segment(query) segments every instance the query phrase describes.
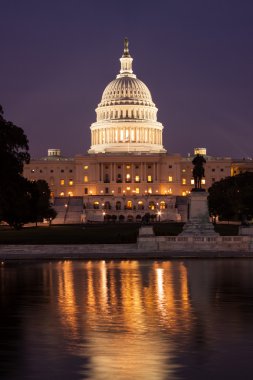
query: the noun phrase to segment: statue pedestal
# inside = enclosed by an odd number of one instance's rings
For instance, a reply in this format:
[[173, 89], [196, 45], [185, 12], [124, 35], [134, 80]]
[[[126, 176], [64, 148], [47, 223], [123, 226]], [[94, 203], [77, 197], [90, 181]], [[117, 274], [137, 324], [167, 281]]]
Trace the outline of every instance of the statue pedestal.
[[208, 204], [207, 200], [208, 194], [206, 191], [192, 191], [190, 195], [190, 208], [189, 219], [184, 226], [183, 231], [180, 235], [183, 236], [202, 235], [209, 236], [214, 236], [218, 235], [214, 230], [213, 224], [210, 222], [209, 217]]

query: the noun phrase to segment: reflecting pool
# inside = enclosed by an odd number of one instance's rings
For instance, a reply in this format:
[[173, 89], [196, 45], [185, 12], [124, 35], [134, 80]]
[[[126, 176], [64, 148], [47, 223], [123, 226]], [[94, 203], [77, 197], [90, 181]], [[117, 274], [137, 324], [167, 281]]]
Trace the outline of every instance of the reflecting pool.
[[0, 270], [0, 379], [80, 379], [111, 380], [220, 379], [252, 379], [253, 367], [253, 259], [218, 259], [213, 260], [151, 261], [70, 261], [27, 263], [2, 263]]

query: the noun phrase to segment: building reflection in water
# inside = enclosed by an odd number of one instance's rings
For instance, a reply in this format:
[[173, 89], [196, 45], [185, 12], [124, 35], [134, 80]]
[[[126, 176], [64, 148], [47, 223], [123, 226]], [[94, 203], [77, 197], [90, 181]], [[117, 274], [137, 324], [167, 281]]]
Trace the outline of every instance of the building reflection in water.
[[[59, 317], [66, 338], [73, 355], [89, 357], [89, 369], [83, 368], [84, 378], [89, 372], [89, 378], [96, 379], [110, 379], [114, 377], [118, 379], [136, 378], [141, 379], [166, 379], [169, 373], [173, 377], [175, 366], [174, 354], [177, 343], [177, 336], [183, 332], [191, 322], [191, 308], [189, 300], [186, 269], [183, 263], [156, 262], [152, 265], [133, 261], [109, 262], [102, 261], [94, 262], [75, 263], [66, 261], [58, 264], [57, 268], [58, 294], [56, 294], [59, 310]], [[164, 339], [164, 331], [170, 334]]]
[[76, 338], [78, 335], [78, 323], [77, 310], [76, 297], [73, 278], [73, 263], [70, 261], [66, 261], [62, 263], [60, 262], [57, 267], [58, 273], [58, 304], [60, 313], [59, 314], [60, 318], [63, 328], [63, 330], [68, 332], [68, 334], [71, 334], [72, 338]]

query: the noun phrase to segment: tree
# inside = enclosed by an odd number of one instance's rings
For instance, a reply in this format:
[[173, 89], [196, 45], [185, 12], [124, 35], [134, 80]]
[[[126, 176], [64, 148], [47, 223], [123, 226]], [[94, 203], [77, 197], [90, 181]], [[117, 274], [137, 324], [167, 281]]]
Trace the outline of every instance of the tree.
[[27, 203], [29, 198], [27, 190], [29, 181], [25, 180], [22, 176], [23, 168], [24, 163], [28, 163], [30, 159], [28, 143], [28, 140], [22, 128], [18, 127], [11, 122], [5, 120], [3, 116], [3, 108], [0, 106], [0, 175], [0, 221], [3, 220], [16, 227], [19, 227], [21, 223], [21, 218], [26, 223], [28, 215]]
[[30, 159], [28, 141], [27, 137], [24, 133], [23, 129], [15, 125], [11, 122], [4, 119], [2, 106], [0, 104], [0, 157], [1, 163], [5, 164], [0, 166], [1, 179], [3, 179], [2, 175], [4, 175], [4, 179], [9, 177], [13, 175], [22, 174], [24, 164], [29, 163]]
[[56, 216], [55, 211], [51, 208], [49, 200], [50, 198], [50, 191], [48, 185], [45, 181], [29, 181], [22, 176], [24, 163], [29, 163], [30, 158], [29, 151], [28, 140], [22, 128], [18, 127], [11, 122], [5, 120], [3, 116], [3, 108], [0, 106], [0, 194], [0, 221], [4, 221], [18, 230], [24, 224], [32, 221], [36, 222], [45, 218], [52, 218]]
[[15, 182], [8, 181], [8, 191], [5, 183], [5, 190], [8, 192], [2, 192], [1, 207], [1, 219], [16, 229], [21, 229], [22, 225], [31, 221], [31, 203], [30, 182], [26, 179], [20, 175], [15, 176]]
[[253, 173], [249, 172], [245, 172], [235, 176], [226, 178], [214, 183], [209, 189], [209, 210], [211, 215], [216, 217], [217, 215], [222, 220], [231, 220], [231, 219], [244, 221], [248, 219], [252, 218], [253, 212]]
[[55, 218], [57, 214], [55, 210], [51, 207], [50, 200], [50, 190], [47, 182], [43, 180], [36, 181], [30, 182], [31, 195], [30, 204], [31, 216], [31, 220], [37, 224], [38, 221], [43, 221], [43, 219], [47, 219], [51, 224], [51, 220]]

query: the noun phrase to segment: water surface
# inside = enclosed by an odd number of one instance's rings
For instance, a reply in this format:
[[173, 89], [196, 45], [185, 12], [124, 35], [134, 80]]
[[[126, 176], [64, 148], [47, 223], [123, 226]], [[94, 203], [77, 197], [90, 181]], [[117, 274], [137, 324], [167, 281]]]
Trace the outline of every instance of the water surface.
[[145, 261], [74, 261], [4, 264], [0, 267], [0, 379], [66, 379], [119, 380], [138, 379], [143, 380], [188, 379], [251, 379], [253, 370], [253, 260], [247, 259], [225, 260]]

